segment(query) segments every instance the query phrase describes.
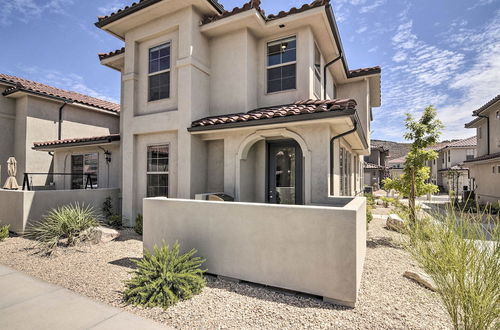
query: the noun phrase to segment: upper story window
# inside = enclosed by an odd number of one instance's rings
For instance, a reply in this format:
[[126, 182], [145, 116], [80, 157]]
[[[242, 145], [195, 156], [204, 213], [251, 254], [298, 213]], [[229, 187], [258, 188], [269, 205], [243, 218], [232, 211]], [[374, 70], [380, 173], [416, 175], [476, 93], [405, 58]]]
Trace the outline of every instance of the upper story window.
[[483, 138], [482, 137], [482, 130], [480, 126], [477, 130], [477, 134], [479, 139]]
[[149, 49], [148, 89], [149, 93], [148, 100], [152, 101], [169, 98], [170, 96], [170, 81], [171, 55], [170, 57], [171, 47], [170, 42], [162, 45]]
[[474, 149], [467, 149], [466, 152], [466, 160], [469, 160], [474, 158]]
[[267, 46], [267, 92], [270, 93], [293, 89], [296, 89], [296, 38], [294, 37], [284, 39], [268, 43]]
[[451, 162], [451, 150], [449, 150], [448, 153], [448, 162]]
[[496, 111], [496, 119], [500, 119], [500, 111]]
[[314, 50], [314, 72], [315, 76], [314, 85], [314, 92], [317, 99], [321, 99], [321, 54], [316, 44], [315, 43]]

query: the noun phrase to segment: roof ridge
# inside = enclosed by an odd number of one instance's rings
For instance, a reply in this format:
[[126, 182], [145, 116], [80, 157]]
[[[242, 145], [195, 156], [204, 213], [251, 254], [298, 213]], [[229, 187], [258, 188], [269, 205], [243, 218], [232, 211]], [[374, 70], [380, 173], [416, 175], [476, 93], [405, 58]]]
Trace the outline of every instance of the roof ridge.
[[116, 112], [120, 112], [120, 104], [109, 101], [99, 98], [74, 91], [64, 89], [28, 79], [7, 74], [0, 73], [0, 82], [4, 82], [8, 84], [13, 84], [14, 86], [6, 89], [3, 93], [3, 95], [8, 95], [18, 91], [24, 90], [43, 94], [49, 96], [57, 97], [79, 103], [96, 107], [105, 110]]

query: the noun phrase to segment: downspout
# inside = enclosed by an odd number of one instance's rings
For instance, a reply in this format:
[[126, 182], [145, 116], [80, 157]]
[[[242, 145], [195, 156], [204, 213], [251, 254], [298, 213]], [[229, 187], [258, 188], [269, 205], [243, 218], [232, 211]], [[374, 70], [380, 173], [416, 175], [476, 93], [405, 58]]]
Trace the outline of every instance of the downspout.
[[[324, 95], [323, 99], [326, 99], [326, 95], [327, 79], [327, 68], [333, 64], [337, 61], [342, 58], [342, 54], [340, 51], [340, 54], [336, 58], [324, 65], [323, 80], [323, 89], [324, 89], [323, 93]], [[335, 99], [336, 95], [336, 91], [334, 87], [334, 92], [333, 99]]]
[[478, 114], [477, 116], [481, 118], [486, 118], [487, 122], [487, 155], [490, 155], [490, 123], [489, 116], [486, 116]]
[[339, 138], [343, 137], [352, 133], [356, 131], [358, 127], [357, 126], [357, 120], [354, 120], [353, 124], [353, 128], [347, 131], [332, 137], [330, 141], [330, 176], [331, 174], [330, 183], [330, 192], [333, 193], [333, 189], [334, 167], [334, 141]]
[[58, 130], [58, 140], [61, 140], [62, 138], [62, 125], [63, 109], [66, 105], [67, 104], [65, 101], [59, 109], [59, 113]]

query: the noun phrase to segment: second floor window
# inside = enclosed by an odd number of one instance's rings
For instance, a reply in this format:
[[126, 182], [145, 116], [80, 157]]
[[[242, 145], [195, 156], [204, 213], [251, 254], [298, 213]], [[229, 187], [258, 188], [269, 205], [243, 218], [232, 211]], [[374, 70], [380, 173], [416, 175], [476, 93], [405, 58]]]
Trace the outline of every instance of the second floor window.
[[467, 149], [466, 152], [466, 160], [469, 160], [474, 158], [474, 149]]
[[148, 82], [148, 100], [153, 101], [168, 98], [170, 97], [170, 69], [171, 65], [170, 56], [170, 42], [162, 45], [149, 49], [149, 59]]
[[268, 43], [267, 46], [267, 92], [270, 93], [293, 89], [296, 89], [296, 38], [293, 37]]
[[317, 45], [315, 45], [314, 50], [314, 72], [315, 76], [314, 85], [314, 92], [317, 99], [321, 99], [321, 55]]

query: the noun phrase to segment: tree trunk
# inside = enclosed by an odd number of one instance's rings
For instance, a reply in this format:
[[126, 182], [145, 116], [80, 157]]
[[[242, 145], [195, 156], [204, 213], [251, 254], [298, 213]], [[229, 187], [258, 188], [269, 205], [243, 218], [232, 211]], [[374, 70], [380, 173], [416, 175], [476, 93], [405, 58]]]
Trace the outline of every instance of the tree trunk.
[[410, 223], [415, 223], [416, 221], [416, 213], [415, 200], [416, 196], [415, 187], [416, 182], [415, 181], [415, 170], [416, 169], [412, 168], [411, 175], [411, 183], [409, 197], [409, 217]]

